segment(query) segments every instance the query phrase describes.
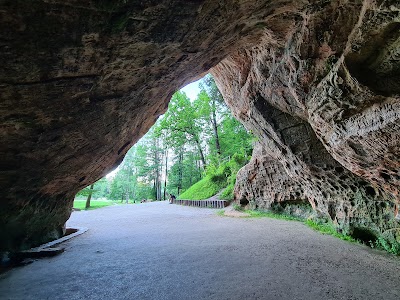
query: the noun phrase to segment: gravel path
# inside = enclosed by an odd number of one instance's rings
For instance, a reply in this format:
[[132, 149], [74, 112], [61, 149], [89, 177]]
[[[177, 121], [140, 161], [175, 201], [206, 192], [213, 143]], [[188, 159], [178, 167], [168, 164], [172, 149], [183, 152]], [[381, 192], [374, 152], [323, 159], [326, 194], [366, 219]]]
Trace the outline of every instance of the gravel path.
[[135, 205], [118, 205], [91, 211], [74, 212], [68, 225], [89, 227], [89, 231], [63, 244], [66, 249], [64, 253], [56, 257], [38, 260], [27, 266], [14, 269], [3, 275], [0, 281], [0, 299], [97, 299], [219, 299], [364, 299], [400, 300], [400, 259], [378, 251], [320, 234], [299, 223], [265, 218], [253, 219], [223, 217], [216, 215], [216, 210], [170, 205], [164, 202]]

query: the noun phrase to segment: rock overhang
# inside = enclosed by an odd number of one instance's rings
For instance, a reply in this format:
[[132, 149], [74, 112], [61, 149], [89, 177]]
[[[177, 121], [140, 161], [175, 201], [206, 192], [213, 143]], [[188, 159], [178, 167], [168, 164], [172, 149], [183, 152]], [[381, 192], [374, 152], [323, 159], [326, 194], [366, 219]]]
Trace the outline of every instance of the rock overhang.
[[[398, 8], [395, 3], [378, 5], [360, 1], [344, 4], [339, 1], [188, 1], [91, 1], [85, 2], [48, 0], [44, 1], [2, 1], [2, 26], [0, 54], [3, 61], [0, 77], [3, 128], [1, 154], [4, 159], [0, 221], [5, 248], [24, 247], [56, 234], [69, 216], [74, 194], [80, 189], [103, 176], [120, 162], [131, 145], [143, 135], [167, 108], [169, 99], [176, 89], [212, 68], [225, 98], [236, 116], [258, 135], [270, 158], [288, 162], [277, 166], [286, 182], [304, 176], [306, 185], [296, 192], [326, 214], [335, 210], [334, 219], [347, 226], [352, 218], [365, 218], [367, 226], [386, 228], [391, 225], [380, 217], [375, 222], [372, 215], [389, 215], [393, 205], [398, 202], [399, 158], [398, 97], [395, 82], [397, 66], [396, 27], [399, 21]], [[365, 71], [358, 68], [365, 63], [383, 83], [373, 87], [363, 78]], [[372, 37], [386, 45], [375, 60], [371, 59], [368, 41]], [[346, 205], [338, 199], [344, 194], [350, 200], [358, 190], [369, 204]], [[380, 201], [387, 203], [383, 211], [375, 206]], [[388, 85], [388, 93], [376, 92]], [[374, 196], [361, 182], [374, 189]], [[384, 63], [389, 67], [383, 69], [376, 66]], [[293, 125], [283, 128], [283, 121]], [[307, 143], [297, 137], [307, 137]], [[350, 178], [358, 184], [348, 184]], [[359, 134], [368, 130], [368, 135]], [[314, 186], [323, 186], [324, 191]]]

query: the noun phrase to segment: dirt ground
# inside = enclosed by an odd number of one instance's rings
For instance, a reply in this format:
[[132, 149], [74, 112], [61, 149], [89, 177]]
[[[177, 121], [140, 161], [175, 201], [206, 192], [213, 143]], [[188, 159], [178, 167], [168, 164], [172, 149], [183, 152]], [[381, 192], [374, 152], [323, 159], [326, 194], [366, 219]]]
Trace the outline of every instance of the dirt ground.
[[90, 211], [79, 211], [73, 213], [67, 225], [88, 227], [89, 231], [62, 244], [66, 249], [64, 253], [56, 257], [37, 260], [32, 264], [14, 269], [2, 275], [0, 281], [0, 299], [158, 299], [340, 299], [400, 300], [400, 259], [365, 246], [350, 243], [315, 232], [300, 223], [271, 219], [237, 218], [217, 216], [216, 210], [170, 205], [166, 202], [135, 205], [118, 205]]

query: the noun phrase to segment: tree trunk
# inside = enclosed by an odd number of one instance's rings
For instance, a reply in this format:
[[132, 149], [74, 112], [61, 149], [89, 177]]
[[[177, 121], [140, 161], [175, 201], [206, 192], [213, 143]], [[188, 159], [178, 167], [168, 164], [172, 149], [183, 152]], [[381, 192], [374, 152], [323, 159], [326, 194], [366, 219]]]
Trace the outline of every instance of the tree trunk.
[[165, 202], [166, 199], [166, 193], [167, 179], [168, 171], [167, 167], [168, 163], [168, 149], [166, 149], [165, 154], [165, 170], [164, 187], [164, 191], [163, 198]]
[[161, 173], [160, 168], [161, 164], [159, 163], [160, 159], [162, 162], [162, 158], [160, 158], [159, 154], [160, 149], [159, 148], [159, 139], [157, 138], [156, 137], [154, 141], [155, 145], [154, 159], [155, 169], [155, 191], [156, 201], [161, 201], [161, 182], [160, 177], [161, 179]]
[[195, 141], [195, 142], [199, 152], [201, 161], [202, 161], [203, 166], [204, 170], [206, 166], [205, 158], [202, 150], [201, 147], [200, 143], [198, 138], [196, 136]]
[[219, 139], [218, 130], [218, 126], [216, 118], [216, 107], [215, 100], [211, 100], [213, 101], [212, 108], [212, 119], [211, 121], [213, 128], [215, 138], [215, 142], [216, 148], [218, 155], [221, 155], [221, 149]]
[[183, 161], [183, 151], [181, 148], [179, 155], [179, 165], [178, 182], [178, 186], [177, 193], [179, 196], [182, 188], [183, 167], [182, 165]]
[[94, 184], [92, 184], [91, 186], [90, 184], [89, 194], [86, 201], [85, 209], [86, 209], [90, 208], [90, 205], [92, 194], [94, 188]]

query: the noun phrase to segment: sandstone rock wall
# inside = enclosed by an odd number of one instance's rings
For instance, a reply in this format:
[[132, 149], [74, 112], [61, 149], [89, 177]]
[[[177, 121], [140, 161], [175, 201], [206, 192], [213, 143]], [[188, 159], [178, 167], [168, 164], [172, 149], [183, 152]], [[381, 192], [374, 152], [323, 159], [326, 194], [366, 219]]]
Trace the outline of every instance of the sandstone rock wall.
[[400, 57], [399, 4], [384, 2], [379, 4], [372, 1], [344, 2], [332, 1], [323, 5], [308, 5], [301, 14], [286, 15], [285, 26], [281, 25], [282, 17], [273, 18], [267, 23], [264, 35], [257, 46], [240, 49], [211, 70], [224, 96], [236, 116], [258, 137], [263, 150], [256, 147], [252, 161], [239, 172], [235, 193], [238, 201], [255, 201], [259, 207], [267, 207], [283, 201], [300, 201], [306, 198], [318, 213], [332, 220], [339, 228], [348, 232], [367, 228], [378, 234], [397, 226], [394, 217], [399, 200], [400, 115], [399, 80]]
[[[392, 226], [394, 206], [399, 200], [399, 1], [353, 1], [283, 0], [223, 1], [205, 0], [177, 1], [92, 0], [88, 1], [66, 0], [5, 0], [0, 2], [0, 110], [2, 167], [0, 176], [0, 250], [25, 248], [60, 234], [60, 229], [70, 214], [74, 193], [110, 172], [122, 159], [125, 153], [150, 127], [165, 110], [174, 91], [220, 63], [213, 71], [226, 98], [238, 118], [259, 137], [264, 153], [257, 162], [271, 181], [255, 178], [257, 190], [252, 197], [263, 200], [265, 208], [270, 202], [304, 197], [322, 214], [328, 215], [344, 229], [355, 223], [381, 230]], [[243, 192], [252, 185], [242, 181]], [[282, 186], [280, 191], [273, 190], [271, 184]], [[248, 165], [248, 171], [257, 167]]]
[[165, 110], [174, 91], [207, 71], [236, 48], [256, 41], [261, 28], [255, 26], [277, 7], [283, 7], [287, 1], [216, 1], [92, 0], [88, 1], [66, 0], [5, 0], [0, 2], [0, 55], [1, 141], [0, 154], [2, 161], [0, 188], [0, 249], [28, 247], [54, 236], [70, 215], [73, 197], [77, 191], [105, 175], [119, 164], [128, 150], [154, 123]]

